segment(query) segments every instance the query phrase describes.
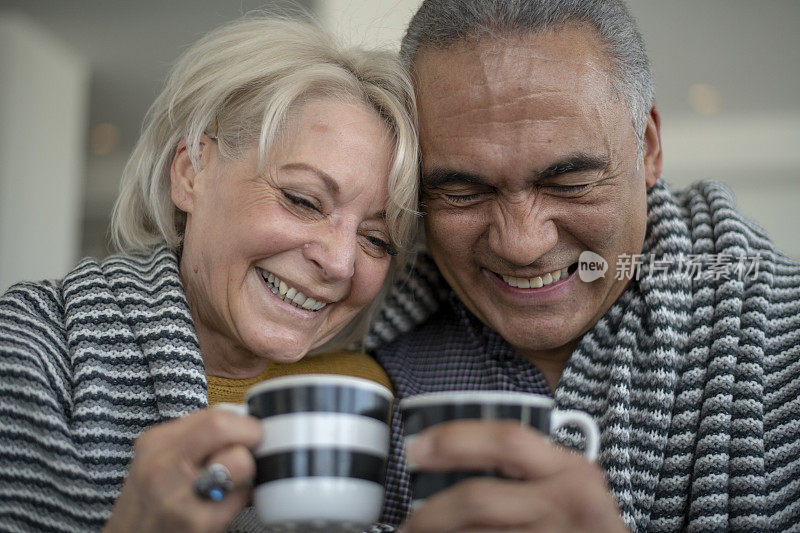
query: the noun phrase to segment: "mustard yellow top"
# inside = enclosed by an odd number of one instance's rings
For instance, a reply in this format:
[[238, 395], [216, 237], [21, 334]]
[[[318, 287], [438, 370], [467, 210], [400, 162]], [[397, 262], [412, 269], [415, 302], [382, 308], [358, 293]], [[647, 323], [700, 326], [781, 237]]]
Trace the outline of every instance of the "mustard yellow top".
[[234, 379], [211, 376], [207, 376], [207, 385], [209, 406], [220, 402], [243, 403], [248, 388], [262, 381], [280, 376], [300, 374], [337, 374], [354, 376], [372, 380], [392, 389], [390, 380], [381, 366], [370, 356], [362, 353], [346, 351], [334, 352], [306, 357], [294, 363], [284, 364], [270, 362], [265, 371], [256, 377], [244, 379]]

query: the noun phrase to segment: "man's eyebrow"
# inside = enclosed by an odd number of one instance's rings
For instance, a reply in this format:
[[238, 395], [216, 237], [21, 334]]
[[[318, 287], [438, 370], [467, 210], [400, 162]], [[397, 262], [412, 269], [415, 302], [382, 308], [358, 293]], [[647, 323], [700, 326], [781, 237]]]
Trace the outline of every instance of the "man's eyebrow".
[[422, 173], [421, 182], [423, 187], [434, 188], [451, 184], [469, 184], [488, 185], [487, 181], [478, 175], [449, 169], [436, 168]]
[[572, 172], [576, 172], [606, 169], [610, 163], [609, 158], [604, 156], [595, 156], [583, 153], [577, 153], [570, 156], [547, 167], [541, 171], [534, 174], [533, 181], [538, 181], [564, 174]]
[[328, 174], [310, 165], [303, 163], [286, 163], [279, 168], [282, 170], [300, 170], [312, 173], [322, 180], [330, 193], [334, 196], [339, 195], [339, 187], [337, 182]]
[[[550, 165], [541, 171], [532, 173], [532, 181], [539, 181], [566, 173], [596, 170], [602, 170], [608, 167], [610, 160], [604, 156], [595, 156], [583, 153], [576, 153]], [[421, 182], [423, 187], [434, 188], [451, 184], [472, 184], [490, 186], [489, 182], [484, 178], [476, 174], [444, 168], [436, 168], [422, 173]]]

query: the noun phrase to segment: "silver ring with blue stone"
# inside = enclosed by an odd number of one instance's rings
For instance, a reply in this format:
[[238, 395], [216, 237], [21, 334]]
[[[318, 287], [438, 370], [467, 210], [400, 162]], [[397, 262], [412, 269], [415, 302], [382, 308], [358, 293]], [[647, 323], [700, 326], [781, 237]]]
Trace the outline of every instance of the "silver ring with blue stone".
[[219, 463], [212, 463], [206, 467], [194, 481], [193, 485], [195, 493], [202, 497], [212, 501], [221, 501], [229, 491], [234, 487], [231, 478], [228, 468]]

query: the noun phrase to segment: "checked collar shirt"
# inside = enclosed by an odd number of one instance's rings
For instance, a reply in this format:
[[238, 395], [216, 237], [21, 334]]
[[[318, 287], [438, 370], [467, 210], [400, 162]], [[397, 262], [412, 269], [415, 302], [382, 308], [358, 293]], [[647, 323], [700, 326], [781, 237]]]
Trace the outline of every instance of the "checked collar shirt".
[[[392, 380], [398, 400], [421, 393], [460, 390], [493, 390], [523, 392], [552, 396], [543, 376], [533, 364], [515, 352], [503, 338], [469, 312], [457, 296], [452, 291], [441, 309], [423, 325], [391, 344], [378, 350], [375, 355]], [[381, 521], [397, 526], [407, 514], [411, 499], [409, 474], [405, 467], [400, 413], [396, 402], [393, 416], [391, 447], [387, 470], [386, 500]]]

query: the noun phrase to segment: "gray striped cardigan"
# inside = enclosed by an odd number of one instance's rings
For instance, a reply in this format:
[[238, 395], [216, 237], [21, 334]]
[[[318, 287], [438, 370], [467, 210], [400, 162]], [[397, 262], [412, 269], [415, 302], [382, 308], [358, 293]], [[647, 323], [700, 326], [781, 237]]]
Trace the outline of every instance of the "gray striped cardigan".
[[205, 371], [191, 317], [178, 274], [176, 256], [162, 246], [145, 254], [112, 257], [101, 263], [87, 258], [61, 281], [15, 284], [0, 299], [0, 531], [87, 531], [100, 529], [107, 519], [125, 477], [134, 439], [147, 427], [207, 406]]
[[[627, 523], [636, 531], [800, 530], [800, 267], [774, 250], [764, 233], [736, 213], [730, 192], [717, 184], [703, 183], [679, 193], [660, 183], [649, 192], [647, 255], [662, 259], [680, 253], [761, 253], [760, 272], [755, 280], [692, 279], [674, 272], [644, 273], [580, 343], [555, 393], [559, 406], [581, 408], [595, 415], [603, 429], [602, 463]], [[205, 373], [173, 253], [163, 247], [140, 255], [114, 256], [102, 262], [86, 260], [60, 282], [16, 284], [0, 300], [0, 530], [85, 531], [102, 527], [125, 477], [134, 439], [147, 427], [207, 405]], [[368, 344], [380, 346], [420, 323], [436, 308], [436, 276], [421, 267], [395, 287], [368, 338]], [[569, 445], [570, 433], [558, 437]]]
[[[0, 298], [0, 531], [56, 531], [83, 532], [101, 529], [109, 517], [127, 472], [134, 440], [144, 429], [208, 406], [205, 371], [193, 323], [181, 283], [175, 254], [164, 246], [140, 254], [112, 256], [101, 262], [86, 258], [61, 281], [16, 284]], [[262, 530], [253, 508], [247, 507], [228, 528], [232, 533]], [[376, 524], [370, 533], [393, 530]]]

